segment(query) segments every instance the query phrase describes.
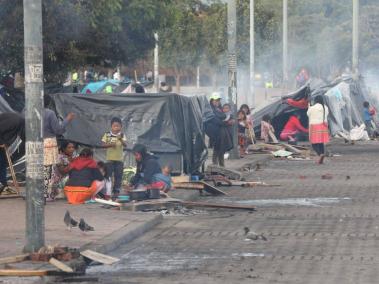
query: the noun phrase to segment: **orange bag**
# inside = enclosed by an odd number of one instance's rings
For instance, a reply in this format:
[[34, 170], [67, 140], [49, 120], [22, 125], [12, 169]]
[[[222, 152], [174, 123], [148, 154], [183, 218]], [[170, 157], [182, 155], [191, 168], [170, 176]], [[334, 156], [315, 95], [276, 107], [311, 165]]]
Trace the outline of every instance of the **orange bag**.
[[91, 187], [84, 187], [66, 186], [64, 187], [64, 191], [69, 204], [84, 204], [86, 200], [89, 200], [96, 192], [96, 181], [94, 181], [91, 185]]

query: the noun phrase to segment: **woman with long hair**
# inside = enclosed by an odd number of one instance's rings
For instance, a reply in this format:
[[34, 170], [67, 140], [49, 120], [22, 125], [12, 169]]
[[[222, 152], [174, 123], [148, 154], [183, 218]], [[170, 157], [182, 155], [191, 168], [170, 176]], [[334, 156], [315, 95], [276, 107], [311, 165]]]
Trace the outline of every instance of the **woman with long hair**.
[[315, 97], [313, 105], [309, 107], [307, 113], [309, 120], [309, 139], [312, 145], [312, 147], [319, 157], [318, 163], [321, 164], [323, 163], [325, 156], [325, 144], [329, 142], [328, 120], [329, 109], [325, 104], [324, 97], [320, 95]]

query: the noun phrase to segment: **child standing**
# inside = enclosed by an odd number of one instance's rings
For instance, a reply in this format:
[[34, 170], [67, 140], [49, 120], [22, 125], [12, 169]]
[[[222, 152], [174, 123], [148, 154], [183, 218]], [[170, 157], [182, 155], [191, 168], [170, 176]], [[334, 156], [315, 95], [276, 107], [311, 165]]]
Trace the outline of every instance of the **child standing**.
[[370, 106], [369, 102], [365, 101], [363, 104], [364, 109], [363, 114], [364, 122], [366, 126], [366, 129], [370, 138], [372, 139], [373, 137], [374, 131], [372, 123], [372, 111], [370, 111]]
[[242, 158], [245, 153], [245, 149], [247, 141], [246, 132], [248, 125], [246, 113], [244, 111], [240, 110], [237, 114], [238, 120], [238, 141], [240, 154], [241, 158]]
[[124, 161], [123, 152], [123, 147], [126, 147], [126, 138], [122, 131], [122, 123], [121, 118], [115, 117], [111, 121], [111, 131], [105, 133], [102, 139], [102, 143], [103, 147], [107, 149], [106, 154], [107, 163], [106, 165], [107, 173], [110, 178], [114, 178], [113, 194], [114, 198], [118, 196], [121, 190], [123, 171], [123, 159]]

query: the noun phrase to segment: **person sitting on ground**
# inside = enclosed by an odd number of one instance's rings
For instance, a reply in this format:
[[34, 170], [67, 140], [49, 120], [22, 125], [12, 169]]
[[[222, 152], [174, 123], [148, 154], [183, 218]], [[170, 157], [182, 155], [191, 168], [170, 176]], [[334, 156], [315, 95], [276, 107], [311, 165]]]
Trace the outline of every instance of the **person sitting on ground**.
[[68, 179], [69, 165], [74, 159], [78, 156], [76, 152], [76, 145], [72, 142], [64, 140], [60, 146], [60, 152], [58, 158], [58, 163], [53, 167], [52, 180], [52, 190], [55, 196], [59, 197], [63, 193], [64, 187]]
[[108, 174], [107, 169], [107, 167], [105, 163], [101, 161], [100, 160], [97, 164], [100, 171], [104, 178], [104, 186], [98, 194], [100, 197], [106, 200], [110, 200], [111, 199], [112, 191], [112, 182], [111, 178]]
[[271, 124], [271, 119], [270, 115], [267, 114], [263, 116], [261, 124], [261, 139], [262, 139], [266, 142], [264, 143], [269, 143], [270, 141], [274, 143], [278, 143], [278, 141], [275, 135], [275, 130]]
[[363, 112], [364, 124], [365, 122], [367, 132], [369, 136], [371, 139], [374, 138], [374, 133], [372, 117], [372, 110], [370, 113], [370, 106], [369, 102], [365, 101], [363, 104], [364, 109]]
[[160, 188], [163, 192], [167, 193], [169, 191], [173, 188], [172, 183], [171, 173], [172, 171], [172, 166], [170, 165], [164, 165], [161, 170], [163, 172], [155, 174], [153, 177], [153, 187], [156, 188]]
[[134, 188], [142, 188], [146, 189], [152, 186], [154, 182], [154, 175], [162, 173], [160, 164], [157, 157], [152, 154], [148, 153], [147, 149], [144, 145], [140, 144], [136, 144], [133, 148], [133, 152], [137, 165], [137, 169], [136, 173], [132, 178], [130, 182], [130, 186]]
[[9, 147], [19, 136], [22, 141], [25, 141], [25, 119], [20, 115], [16, 113], [7, 112], [0, 114], [0, 147], [0, 165], [0, 195], [5, 191], [8, 193], [16, 193], [12, 189], [8, 187], [7, 180], [7, 165], [8, 165], [5, 151], [5, 147]]
[[307, 132], [308, 134], [308, 129], [304, 128], [301, 123], [300, 120], [301, 116], [298, 112], [297, 114], [291, 115], [280, 135], [280, 139], [284, 141], [288, 141], [292, 144], [296, 144], [297, 142], [302, 140], [305, 139]]
[[79, 157], [78, 157], [71, 162], [69, 166], [69, 178], [65, 186], [64, 190], [69, 203], [72, 204], [83, 204], [87, 200], [95, 198], [97, 194], [104, 186], [104, 177], [101, 173], [98, 167], [97, 163], [93, 158], [93, 151], [88, 148], [84, 148], [80, 153]]

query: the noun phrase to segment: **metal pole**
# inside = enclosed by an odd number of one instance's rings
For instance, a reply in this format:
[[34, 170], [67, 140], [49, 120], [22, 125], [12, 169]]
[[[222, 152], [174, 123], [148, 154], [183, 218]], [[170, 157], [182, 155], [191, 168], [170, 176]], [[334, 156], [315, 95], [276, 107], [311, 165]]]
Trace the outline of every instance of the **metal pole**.
[[154, 53], [154, 84], [156, 92], [158, 93], [160, 88], [159, 87], [159, 38], [158, 33], [154, 33], [154, 36], [156, 44], [155, 46]]
[[26, 139], [26, 244], [24, 248], [25, 252], [34, 252], [41, 248], [45, 244], [44, 227], [44, 184], [43, 179], [44, 175], [43, 166], [43, 145], [42, 126], [43, 104], [43, 60], [42, 37], [42, 0], [23, 0], [24, 14], [24, 47], [25, 81], [25, 97]]
[[359, 0], [353, 0], [353, 29], [352, 50], [352, 71], [354, 75], [358, 75], [359, 71]]
[[[236, 49], [237, 25], [236, 18], [237, 14], [236, 7], [236, 0], [228, 0], [228, 13], [227, 11], [228, 18], [228, 97], [229, 103], [231, 103], [236, 114], [237, 108], [237, 62]], [[236, 123], [233, 132], [233, 139], [234, 147], [230, 153], [232, 159], [239, 159], [238, 146], [237, 127]]]
[[283, 82], [285, 87], [287, 87], [288, 79], [288, 0], [283, 0]]
[[250, 95], [248, 101], [248, 105], [251, 107], [255, 107], [256, 102], [255, 101], [255, 92], [254, 87], [255, 87], [254, 83], [255, 79], [255, 45], [254, 24], [254, 0], [250, 0]]
[[197, 84], [195, 85], [197, 85], [197, 89], [200, 89], [200, 66], [197, 66], [197, 73], [196, 80]]

